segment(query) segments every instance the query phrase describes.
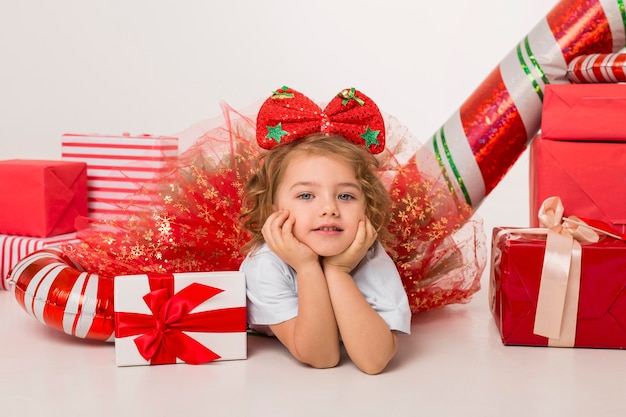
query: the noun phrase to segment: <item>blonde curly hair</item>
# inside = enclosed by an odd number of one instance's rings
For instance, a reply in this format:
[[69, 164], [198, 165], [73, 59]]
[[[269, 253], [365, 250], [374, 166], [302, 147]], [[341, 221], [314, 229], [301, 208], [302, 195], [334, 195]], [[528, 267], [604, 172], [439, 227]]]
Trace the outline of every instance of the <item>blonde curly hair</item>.
[[261, 156], [258, 168], [249, 180], [244, 188], [243, 209], [240, 217], [243, 227], [251, 233], [251, 239], [243, 249], [248, 250], [255, 248], [264, 241], [261, 230], [265, 221], [274, 211], [273, 207], [278, 187], [281, 182], [284, 173], [291, 160], [296, 156], [303, 155], [328, 156], [342, 160], [354, 167], [356, 179], [360, 183], [365, 198], [366, 214], [378, 234], [378, 238], [383, 244], [388, 237], [387, 227], [390, 220], [391, 200], [377, 173], [379, 163], [375, 156], [368, 152], [364, 147], [351, 143], [341, 136], [316, 133], [299, 140], [275, 147]]

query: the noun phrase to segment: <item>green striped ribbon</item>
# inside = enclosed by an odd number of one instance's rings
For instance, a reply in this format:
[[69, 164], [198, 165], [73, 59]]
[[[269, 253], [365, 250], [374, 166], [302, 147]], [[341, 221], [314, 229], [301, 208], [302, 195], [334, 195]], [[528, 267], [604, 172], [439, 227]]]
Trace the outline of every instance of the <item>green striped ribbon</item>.
[[[467, 203], [472, 206], [471, 198], [458, 169], [453, 159], [445, 137], [443, 125], [440, 131], [441, 142], [448, 162], [455, 176], [455, 178], [464, 196]], [[446, 182], [451, 193], [454, 197], [458, 208], [460, 205], [454, 187], [445, 167], [441, 153], [437, 144], [437, 140], [436, 133], [433, 137], [433, 146], [435, 155], [445, 179]]]
[[[531, 83], [536, 93], [541, 101], [543, 102], [543, 92], [539, 84], [536, 79], [533, 75], [528, 64], [525, 61], [522, 51], [522, 43], [520, 42], [517, 46], [517, 54], [520, 65], [523, 70]], [[541, 79], [545, 85], [550, 83], [547, 77], [539, 64], [536, 59], [533, 53], [527, 35], [524, 39], [524, 47], [531, 63], [532, 67], [541, 75]]]

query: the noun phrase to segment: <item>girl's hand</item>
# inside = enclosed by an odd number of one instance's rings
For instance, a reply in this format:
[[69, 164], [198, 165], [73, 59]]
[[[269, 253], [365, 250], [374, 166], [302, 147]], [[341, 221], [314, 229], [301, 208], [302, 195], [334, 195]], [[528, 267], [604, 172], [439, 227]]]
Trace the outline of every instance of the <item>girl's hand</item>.
[[312, 263], [319, 265], [319, 260], [318, 255], [313, 252], [313, 250], [298, 240], [293, 234], [294, 219], [290, 217], [288, 210], [280, 210], [271, 214], [266, 220], [262, 229], [262, 233], [265, 241], [273, 252], [294, 269], [297, 271], [305, 265]]
[[330, 268], [338, 270], [349, 274], [358, 264], [366, 254], [377, 238], [377, 233], [368, 218], [359, 222], [358, 229], [354, 240], [350, 246], [343, 252], [335, 256], [323, 258], [323, 265], [325, 272]]

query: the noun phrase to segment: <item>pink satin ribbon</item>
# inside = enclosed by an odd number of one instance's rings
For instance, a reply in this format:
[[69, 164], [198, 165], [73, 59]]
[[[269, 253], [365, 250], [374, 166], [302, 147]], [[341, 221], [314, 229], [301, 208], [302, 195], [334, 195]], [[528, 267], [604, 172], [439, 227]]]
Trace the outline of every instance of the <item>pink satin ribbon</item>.
[[237, 307], [190, 313], [194, 308], [223, 291], [223, 290], [198, 283], [193, 283], [173, 295], [174, 275], [148, 277], [151, 291], [143, 297], [153, 315], [128, 312], [115, 312], [117, 338], [139, 335], [134, 341], [140, 354], [152, 364], [176, 363], [176, 357], [190, 364], [197, 364], [209, 362], [220, 358], [220, 356], [183, 332], [246, 332], [246, 314], [245, 307]]
[[563, 218], [564, 209], [560, 197], [550, 197], [543, 202], [538, 214], [541, 226], [548, 229], [547, 238], [534, 326], [534, 333], [549, 338], [548, 346], [573, 347], [575, 342], [582, 261], [582, 250], [580, 242], [596, 242], [600, 239], [598, 234], [577, 217]]
[[[582, 220], [575, 216], [563, 217], [564, 210], [560, 197], [549, 197], [543, 202], [538, 214], [541, 228], [525, 228], [501, 229], [493, 241], [499, 241], [503, 235], [514, 233], [521, 234], [543, 234], [547, 235], [533, 333], [548, 338], [548, 347], [573, 347], [575, 343], [582, 262], [582, 251], [581, 242], [598, 242], [599, 233], [617, 239], [623, 239], [623, 236], [609, 232], [610, 226], [594, 220]], [[495, 249], [492, 253], [492, 265], [498, 265], [500, 254]], [[495, 296], [494, 287], [490, 286], [490, 299], [492, 303]], [[494, 278], [492, 269], [492, 283]], [[591, 222], [594, 226], [586, 223]]]

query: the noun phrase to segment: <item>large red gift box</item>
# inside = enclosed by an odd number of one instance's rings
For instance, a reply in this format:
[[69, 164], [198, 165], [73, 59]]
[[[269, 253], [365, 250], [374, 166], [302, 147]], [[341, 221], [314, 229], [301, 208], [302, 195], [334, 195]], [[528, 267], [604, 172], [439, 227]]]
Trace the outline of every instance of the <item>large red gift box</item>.
[[134, 211], [146, 209], [153, 201], [149, 190], [145, 190], [145, 185], [152, 182], [168, 169], [168, 164], [178, 157], [178, 139], [174, 137], [149, 135], [133, 135], [126, 133], [119, 135], [77, 134], [67, 133], [62, 136], [62, 160], [87, 162], [89, 218], [106, 219], [117, 217], [127, 217]]
[[[535, 233], [530, 229], [512, 228], [508, 229], [497, 227], [493, 229], [491, 275], [489, 290], [492, 313], [504, 345], [550, 346], [550, 339], [534, 333], [541, 276], [546, 248], [546, 234]], [[602, 348], [626, 348], [626, 242], [604, 236], [596, 243], [581, 243], [582, 251], [582, 262], [575, 328], [575, 342], [573, 347]]]
[[[547, 198], [553, 196], [560, 196], [566, 209], [565, 216], [575, 213], [579, 217], [601, 221], [607, 224], [614, 230], [622, 234], [626, 233], [626, 191], [626, 152], [626, 143], [595, 141], [577, 141], [549, 140], [537, 135], [531, 143], [529, 160], [530, 222], [531, 227], [537, 227], [539, 223], [536, 214], [542, 202]], [[626, 132], [623, 140], [626, 141]]]
[[0, 235], [0, 289], [8, 290], [9, 286], [8, 277], [9, 273], [12, 269], [20, 260], [42, 248], [56, 246], [73, 241], [77, 241], [76, 232], [67, 234], [44, 238], [29, 237], [25, 236], [4, 235]]
[[[542, 111], [542, 133], [534, 139], [530, 147], [529, 173], [531, 226], [537, 227], [539, 222], [535, 214], [543, 201], [550, 196], [560, 196], [565, 207], [584, 219], [593, 219], [606, 223], [615, 231], [622, 234], [626, 233], [626, 193], [619, 191], [626, 188], [626, 124], [623, 119], [626, 112], [626, 84], [566, 84], [547, 86]], [[565, 216], [572, 214], [566, 211]]]
[[237, 271], [177, 273], [166, 275], [136, 275], [114, 277], [115, 340], [116, 362], [119, 366], [169, 364], [178, 363], [199, 364], [220, 360], [247, 359], [246, 303], [245, 274]]
[[542, 110], [541, 133], [545, 139], [574, 141], [583, 140], [624, 142], [626, 135], [626, 125], [623, 120], [626, 113], [626, 84], [612, 83], [603, 84], [599, 83], [589, 84], [552, 84], [546, 85]]
[[87, 216], [87, 187], [86, 164], [81, 162], [38, 160], [16, 160], [0, 161], [0, 234], [39, 237], [47, 237], [70, 233], [76, 231], [75, 224], [77, 217]]

